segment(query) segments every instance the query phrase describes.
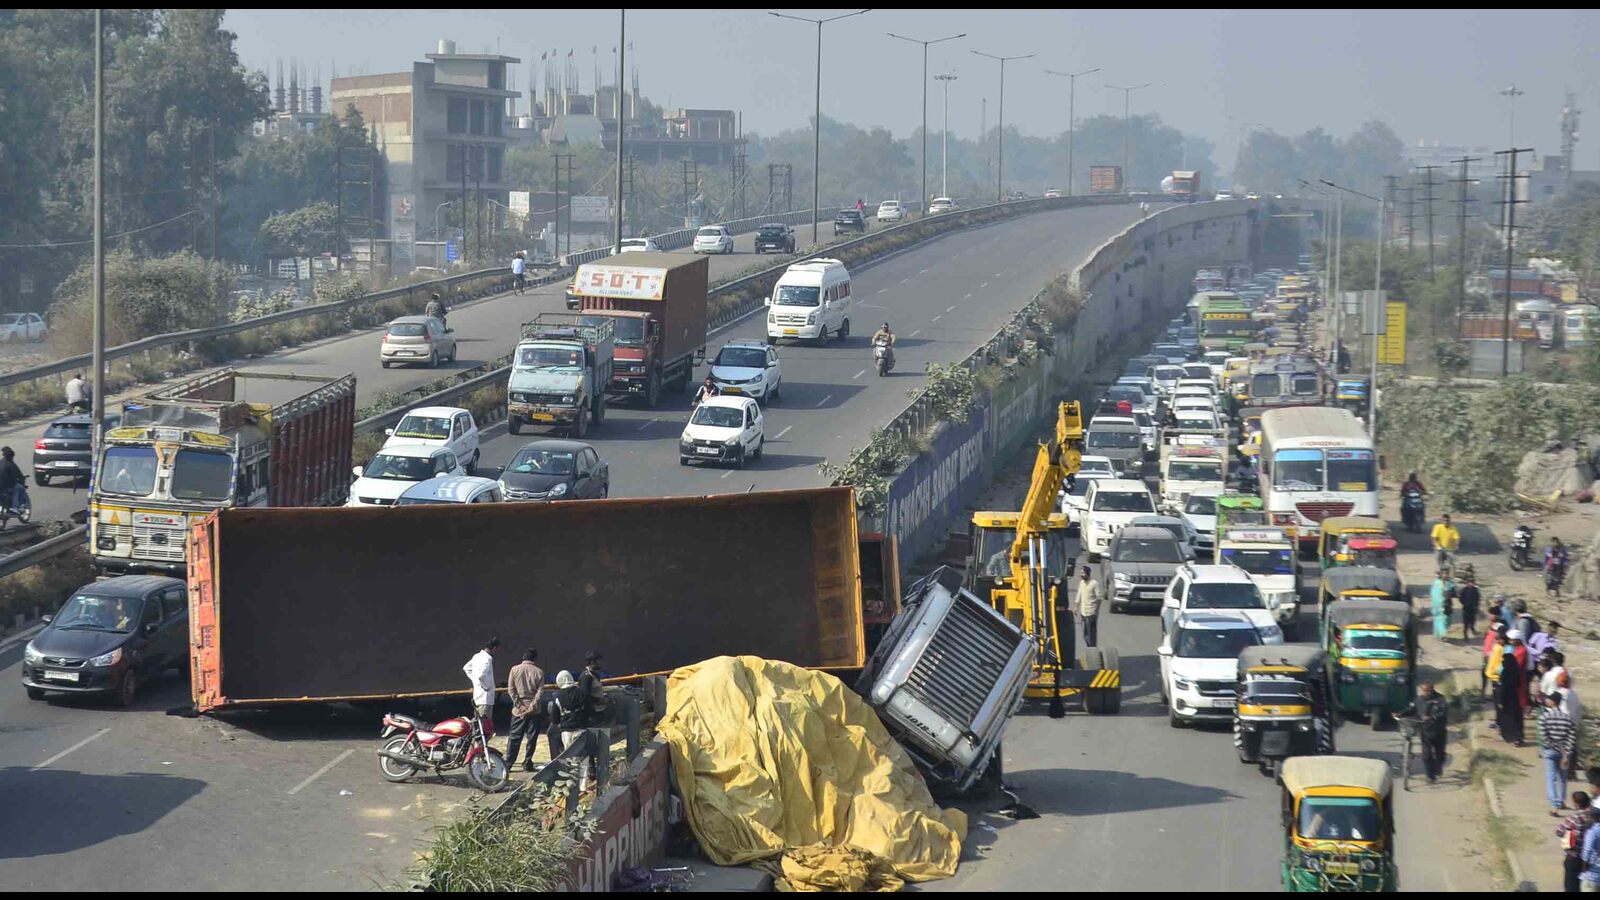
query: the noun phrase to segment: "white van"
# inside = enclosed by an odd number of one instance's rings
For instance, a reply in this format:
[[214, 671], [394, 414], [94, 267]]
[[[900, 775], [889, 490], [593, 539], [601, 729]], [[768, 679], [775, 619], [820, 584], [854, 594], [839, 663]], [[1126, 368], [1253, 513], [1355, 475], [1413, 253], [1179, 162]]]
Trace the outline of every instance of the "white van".
[[812, 340], [824, 343], [832, 336], [848, 338], [853, 300], [850, 275], [845, 265], [837, 259], [819, 258], [792, 264], [779, 279], [767, 301], [767, 343], [772, 346], [781, 338]]

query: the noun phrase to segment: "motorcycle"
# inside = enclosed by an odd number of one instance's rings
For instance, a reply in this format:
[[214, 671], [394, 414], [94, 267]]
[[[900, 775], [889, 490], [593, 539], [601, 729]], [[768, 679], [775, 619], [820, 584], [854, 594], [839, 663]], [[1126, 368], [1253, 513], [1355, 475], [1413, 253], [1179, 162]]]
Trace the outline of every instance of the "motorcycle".
[[1402, 517], [1406, 528], [1414, 533], [1421, 533], [1425, 522], [1425, 503], [1422, 492], [1415, 488], [1409, 488], [1402, 493]]
[[31, 499], [27, 490], [27, 477], [25, 473], [18, 482], [13, 503], [6, 503], [0, 510], [0, 528], [4, 528], [13, 517], [20, 523], [25, 524], [31, 520]]
[[1532, 557], [1534, 538], [1534, 531], [1529, 525], [1520, 524], [1513, 530], [1508, 562], [1511, 569], [1515, 571], [1521, 571], [1533, 565]]
[[877, 373], [881, 377], [889, 373], [894, 368], [894, 355], [892, 346], [885, 340], [881, 339], [874, 342], [874, 357]]
[[409, 780], [422, 770], [431, 768], [437, 776], [451, 769], [464, 768], [467, 779], [475, 787], [487, 793], [499, 792], [509, 783], [510, 773], [502, 754], [487, 744], [494, 733], [493, 721], [474, 716], [453, 718], [432, 724], [399, 713], [387, 713], [384, 717], [381, 738], [386, 742], [377, 752], [381, 774], [388, 781], [399, 783]]

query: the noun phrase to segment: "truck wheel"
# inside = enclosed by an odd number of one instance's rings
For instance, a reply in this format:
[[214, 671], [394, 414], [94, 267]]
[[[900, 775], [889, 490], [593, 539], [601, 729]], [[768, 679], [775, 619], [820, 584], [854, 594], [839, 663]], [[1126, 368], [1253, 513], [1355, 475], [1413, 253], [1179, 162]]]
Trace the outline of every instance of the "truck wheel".
[[597, 426], [603, 423], [606, 411], [606, 402], [604, 393], [601, 393], [596, 400], [594, 410], [592, 417], [594, 426]]
[[659, 371], [653, 371], [648, 378], [644, 398], [645, 405], [649, 408], [655, 408], [659, 401], [661, 383]]
[[770, 335], [766, 338], [766, 342], [768, 346], [776, 346], [778, 341], [776, 337]]
[[507, 421], [508, 433], [512, 435], [520, 435], [522, 427], [520, 418], [514, 415], [509, 415]]
[[590, 415], [588, 409], [580, 408], [576, 420], [575, 424], [572, 429], [574, 436], [580, 439], [586, 435], [588, 427]]

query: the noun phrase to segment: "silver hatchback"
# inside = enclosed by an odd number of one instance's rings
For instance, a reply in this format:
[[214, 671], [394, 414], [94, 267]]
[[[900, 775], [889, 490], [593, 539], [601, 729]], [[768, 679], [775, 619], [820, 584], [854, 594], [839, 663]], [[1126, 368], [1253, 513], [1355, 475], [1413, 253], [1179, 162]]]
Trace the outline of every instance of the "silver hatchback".
[[404, 316], [391, 321], [385, 330], [380, 349], [380, 362], [385, 369], [394, 364], [406, 364], [423, 363], [432, 369], [442, 361], [454, 362], [457, 356], [457, 343], [453, 331], [448, 329], [439, 319], [427, 316]]

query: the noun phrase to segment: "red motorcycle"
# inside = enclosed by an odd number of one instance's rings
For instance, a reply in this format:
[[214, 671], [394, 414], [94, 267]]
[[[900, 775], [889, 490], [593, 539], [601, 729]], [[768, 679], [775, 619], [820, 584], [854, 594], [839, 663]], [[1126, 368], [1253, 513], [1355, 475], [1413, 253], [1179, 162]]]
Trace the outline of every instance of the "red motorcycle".
[[386, 741], [377, 754], [381, 773], [386, 780], [397, 783], [409, 780], [421, 770], [431, 768], [437, 776], [447, 770], [464, 768], [468, 781], [480, 790], [492, 793], [502, 790], [509, 782], [509, 769], [501, 753], [489, 746], [488, 741], [495, 735], [492, 720], [473, 717], [458, 717], [432, 724], [401, 714], [389, 713], [384, 716], [381, 738]]

